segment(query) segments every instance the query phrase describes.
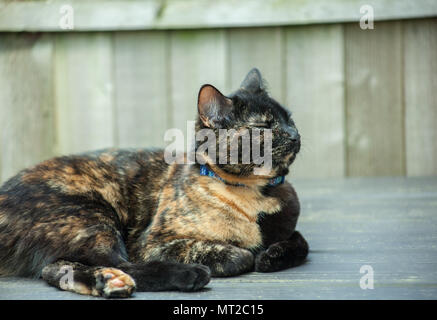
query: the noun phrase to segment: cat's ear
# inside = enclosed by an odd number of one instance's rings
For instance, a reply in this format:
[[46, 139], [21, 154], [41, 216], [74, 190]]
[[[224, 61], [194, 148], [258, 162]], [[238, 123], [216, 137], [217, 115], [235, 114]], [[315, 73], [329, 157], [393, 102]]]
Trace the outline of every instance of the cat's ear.
[[208, 84], [204, 84], [200, 89], [198, 96], [198, 111], [199, 117], [203, 124], [207, 127], [215, 127], [230, 114], [233, 105], [232, 100], [226, 97], [218, 90], [213, 86]]
[[253, 68], [253, 69], [249, 71], [242, 83], [241, 82], [240, 88], [248, 91], [252, 93], [255, 93], [265, 91], [265, 85], [260, 72], [257, 68]]

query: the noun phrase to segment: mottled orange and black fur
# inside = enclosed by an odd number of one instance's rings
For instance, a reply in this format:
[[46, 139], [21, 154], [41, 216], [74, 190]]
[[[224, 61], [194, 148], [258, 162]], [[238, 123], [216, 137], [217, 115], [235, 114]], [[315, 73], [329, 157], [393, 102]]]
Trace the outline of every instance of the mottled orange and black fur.
[[[218, 129], [271, 128], [273, 133], [273, 168], [269, 176], [253, 175], [254, 164], [214, 164], [209, 154], [204, 156], [210, 168], [227, 182], [199, 174], [199, 164], [167, 164], [162, 150], [128, 150], [110, 149], [77, 155], [54, 158], [22, 171], [5, 183], [0, 189], [0, 275], [42, 277], [53, 286], [83, 294], [110, 297], [128, 297], [135, 291], [180, 290], [190, 291], [200, 289], [208, 283], [211, 276], [231, 276], [251, 271], [270, 272], [298, 265], [304, 261], [308, 252], [308, 244], [295, 228], [299, 212], [299, 202], [293, 187], [287, 182], [277, 186], [268, 186], [268, 178], [286, 174], [300, 147], [300, 139], [289, 112], [267, 95], [259, 70], [253, 69], [236, 92], [226, 97], [210, 85], [203, 86], [199, 93], [197, 129], [209, 128], [218, 134]], [[67, 270], [71, 270], [74, 282], [67, 285], [62, 280]]]

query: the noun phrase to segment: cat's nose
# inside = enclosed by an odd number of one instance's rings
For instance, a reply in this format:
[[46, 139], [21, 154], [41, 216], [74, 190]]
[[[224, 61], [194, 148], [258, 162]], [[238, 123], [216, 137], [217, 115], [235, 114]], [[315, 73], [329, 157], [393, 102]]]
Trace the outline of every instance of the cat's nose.
[[300, 140], [300, 136], [298, 132], [295, 128], [290, 128], [292, 129], [288, 131], [289, 136], [291, 148], [294, 153], [295, 153], [299, 152], [300, 148], [300, 144], [301, 144]]
[[300, 142], [300, 136], [298, 132], [295, 128], [289, 127], [291, 128], [288, 128], [287, 132], [289, 136], [289, 138], [293, 144], [296, 144]]
[[293, 143], [299, 143], [300, 141], [300, 136], [298, 132], [296, 131], [294, 131], [294, 133], [290, 135], [290, 139], [292, 142]]

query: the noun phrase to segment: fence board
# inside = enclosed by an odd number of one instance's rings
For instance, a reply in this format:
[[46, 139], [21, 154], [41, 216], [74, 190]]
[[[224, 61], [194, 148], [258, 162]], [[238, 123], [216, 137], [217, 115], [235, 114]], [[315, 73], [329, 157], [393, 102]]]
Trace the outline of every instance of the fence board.
[[0, 182], [4, 181], [15, 174], [19, 170], [34, 164], [53, 155], [53, 112], [52, 89], [52, 64], [53, 50], [52, 39], [51, 35], [31, 34], [2, 34], [0, 42], [0, 169]]
[[114, 142], [113, 96], [112, 69], [112, 49], [111, 34], [95, 33], [81, 34], [74, 33], [72, 34], [56, 35], [55, 85], [57, 136], [57, 153], [66, 154], [113, 146]]
[[214, 31], [209, 30], [205, 31], [175, 31], [171, 33], [170, 63], [171, 69], [170, 73], [171, 81], [171, 127], [183, 130], [185, 136], [187, 120], [194, 120], [197, 112], [197, 100], [198, 92], [202, 84], [209, 83], [221, 90], [225, 89], [226, 69], [226, 49], [225, 32], [221, 30]]
[[248, 29], [244, 28], [242, 29], [234, 29], [229, 31], [229, 50], [230, 90], [234, 90], [239, 88], [240, 84], [250, 69], [257, 67], [261, 72], [264, 78], [267, 80], [269, 91], [274, 98], [281, 102], [284, 102], [283, 80], [284, 76], [283, 34], [281, 28], [256, 28]]
[[292, 28], [287, 29], [286, 36], [287, 44], [286, 48], [287, 58], [286, 68], [287, 72], [286, 85], [287, 102], [293, 113], [293, 117], [302, 137], [302, 146], [301, 151], [292, 169], [292, 177], [326, 177], [343, 176], [345, 171], [344, 124], [344, 76], [343, 53], [343, 29], [341, 25], [330, 25], [323, 28], [315, 26]]
[[377, 22], [374, 30], [361, 30], [358, 23], [345, 25], [345, 45], [347, 125], [346, 132], [348, 138], [347, 143], [347, 175], [354, 176], [381, 175], [405, 175], [403, 99], [402, 94], [402, 55], [401, 26], [400, 22]]
[[157, 32], [116, 32], [114, 39], [115, 76], [116, 98], [116, 123], [117, 145], [121, 147], [164, 147], [164, 132], [170, 125], [168, 116], [170, 112], [169, 108], [168, 49], [168, 33], [159, 31]]
[[276, 1], [256, 0], [223, 0], [219, 1], [201, 0], [133, 0], [127, 1], [105, 0], [79, 0], [67, 2], [63, 0], [47, 0], [45, 1], [0, 1], [0, 31], [52, 31], [59, 32], [63, 31], [59, 26], [59, 21], [63, 14], [59, 11], [63, 5], [70, 4], [74, 10], [74, 26], [76, 31], [98, 31], [172, 29], [265, 26], [275, 26], [343, 22], [357, 22], [361, 19], [360, 6], [365, 5], [370, 5], [374, 8], [375, 20], [387, 20], [426, 17], [434, 17], [437, 13], [437, 3], [432, 0], [330, 0], [328, 4], [325, 0]]
[[405, 83], [404, 87], [405, 93], [405, 106], [407, 175], [437, 175], [437, 77], [437, 19], [432, 20], [414, 21], [404, 22], [404, 44], [405, 56], [404, 60], [405, 66]]

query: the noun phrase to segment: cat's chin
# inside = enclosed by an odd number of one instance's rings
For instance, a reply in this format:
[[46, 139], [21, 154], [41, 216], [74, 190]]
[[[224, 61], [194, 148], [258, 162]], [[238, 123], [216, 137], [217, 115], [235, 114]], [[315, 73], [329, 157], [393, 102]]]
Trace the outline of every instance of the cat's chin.
[[289, 168], [287, 167], [282, 167], [284, 168], [278, 168], [276, 171], [275, 169], [276, 173], [276, 176], [286, 176], [289, 172]]

